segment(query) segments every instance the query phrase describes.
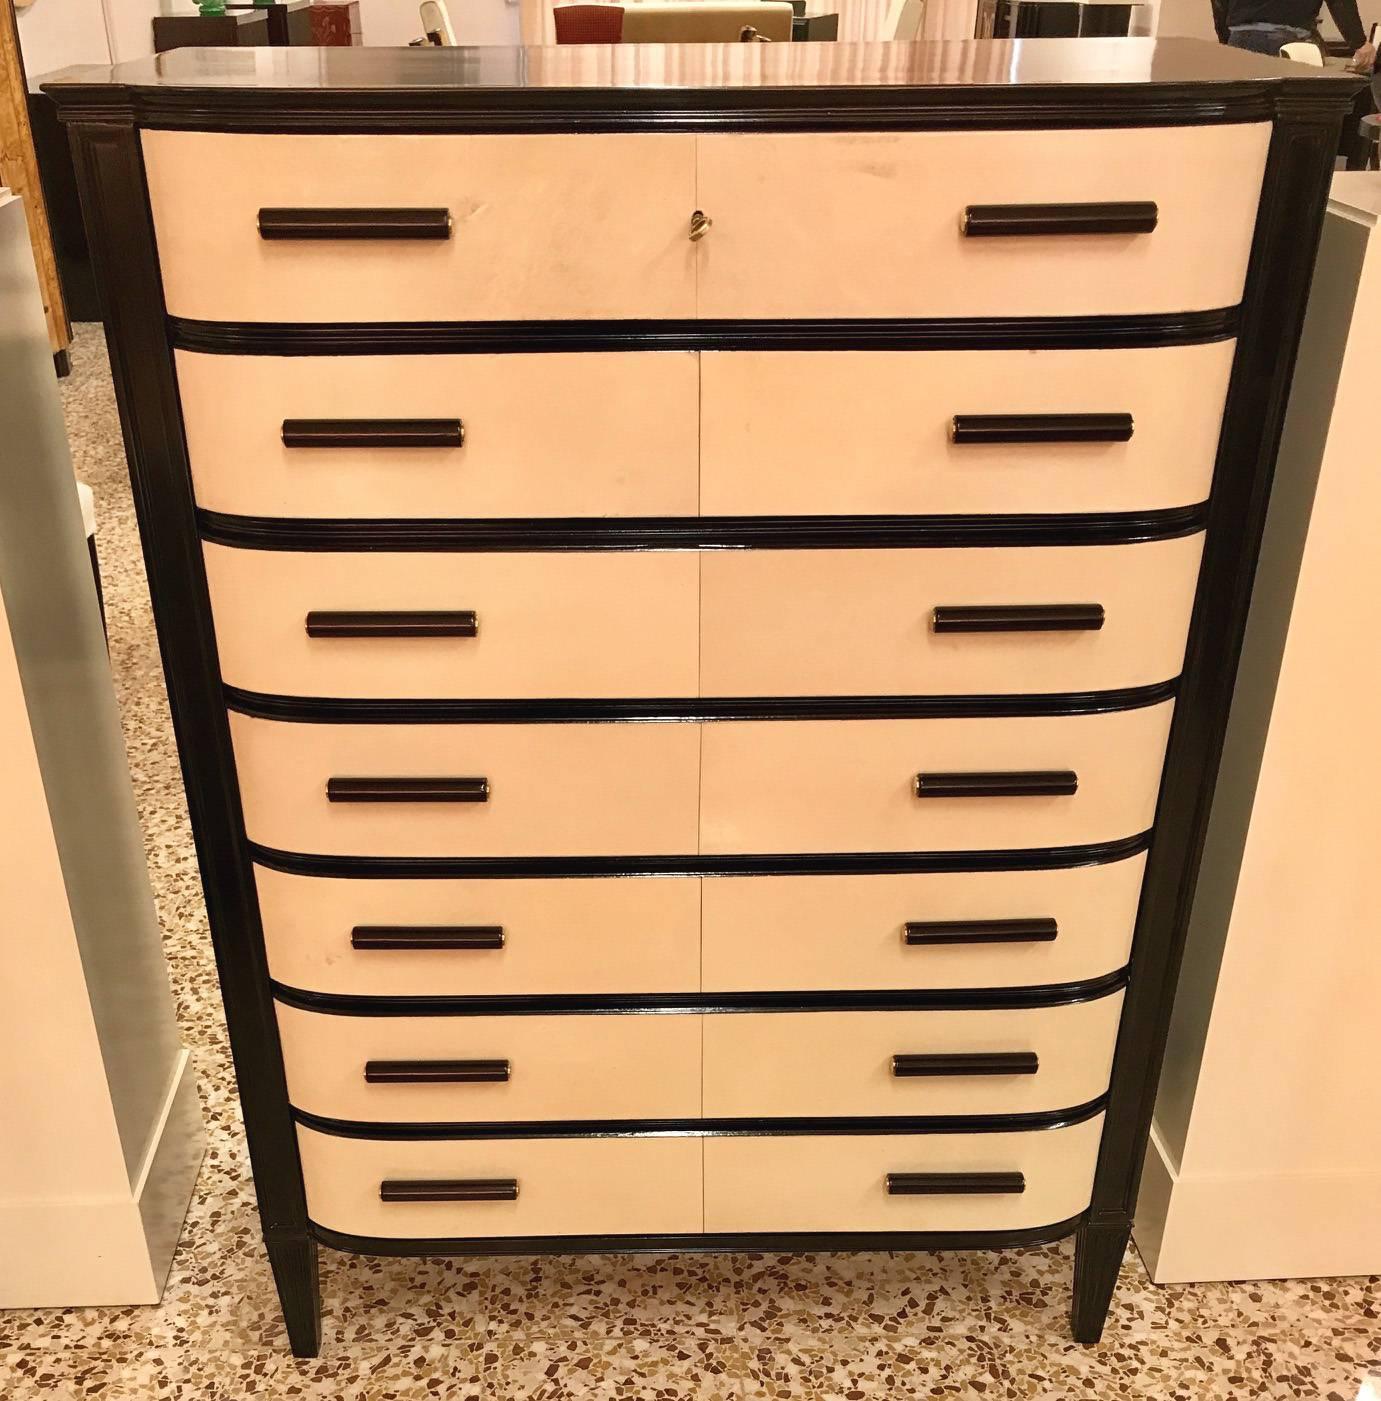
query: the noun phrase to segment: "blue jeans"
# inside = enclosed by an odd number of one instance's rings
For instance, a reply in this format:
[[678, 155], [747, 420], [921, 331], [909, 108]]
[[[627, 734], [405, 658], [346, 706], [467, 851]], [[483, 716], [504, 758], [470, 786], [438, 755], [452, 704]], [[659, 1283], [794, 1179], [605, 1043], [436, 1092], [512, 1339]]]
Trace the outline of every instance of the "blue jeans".
[[1283, 44], [1310, 40], [1314, 37], [1311, 32], [1291, 26], [1253, 25], [1230, 28], [1228, 45], [1277, 58]]

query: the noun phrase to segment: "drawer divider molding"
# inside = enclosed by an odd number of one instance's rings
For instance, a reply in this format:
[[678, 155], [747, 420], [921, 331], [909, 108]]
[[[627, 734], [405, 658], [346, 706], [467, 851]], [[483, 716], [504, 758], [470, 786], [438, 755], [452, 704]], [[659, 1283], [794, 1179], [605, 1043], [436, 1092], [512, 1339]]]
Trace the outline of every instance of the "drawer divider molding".
[[903, 927], [903, 944], [908, 947], [955, 945], [1053, 942], [1058, 936], [1058, 922], [1053, 918], [1040, 918], [945, 921], [908, 921]]
[[652, 993], [648, 994], [547, 994], [476, 996], [383, 996], [314, 992], [274, 982], [271, 986], [276, 1002], [305, 1011], [357, 1017], [457, 1017], [487, 1015], [621, 1014], [625, 1013], [704, 1014], [744, 1012], [906, 1011], [954, 1009], [987, 1010], [1059, 1006], [1092, 1001], [1119, 992], [1127, 983], [1126, 968], [1100, 977], [1072, 983], [990, 988]]
[[875, 852], [822, 854], [642, 855], [611, 857], [374, 857], [326, 855], [286, 851], [247, 840], [246, 846], [253, 863], [287, 874], [365, 878], [403, 878], [560, 877], [649, 875], [694, 875], [899, 874], [923, 872], [1067, 869], [1116, 861], [1150, 850], [1152, 834], [1149, 830], [1111, 841], [1059, 847], [962, 851]]
[[1179, 346], [1233, 339], [1238, 333], [1239, 306], [1204, 310], [1153, 314], [948, 318], [874, 318], [591, 320], [453, 322], [264, 323], [167, 318], [174, 348], [227, 355], [369, 355], [399, 353], [519, 353], [668, 350], [841, 350], [1090, 349]]
[[891, 1074], [896, 1078], [1032, 1075], [1040, 1069], [1036, 1052], [1013, 1052], [941, 1053], [897, 1054], [891, 1058]]
[[753, 1118], [705, 1118], [670, 1120], [597, 1120], [428, 1122], [424, 1121], [350, 1121], [321, 1116], [295, 1107], [292, 1112], [294, 1121], [307, 1129], [336, 1137], [390, 1141], [468, 1141], [561, 1138], [679, 1136], [709, 1137], [863, 1136], [971, 1134], [975, 1136], [1067, 1128], [1088, 1121], [1104, 1111], [1106, 1094], [1084, 1104], [1063, 1109], [980, 1115], [914, 1115]]
[[1155, 706], [1176, 696], [1176, 679], [1158, 683], [1096, 692], [931, 696], [758, 697], [606, 700], [572, 699], [467, 700], [455, 699], [280, 696], [224, 686], [228, 709], [260, 719], [323, 723], [538, 723], [646, 720], [853, 719], [891, 719], [961, 717], [1012, 717], [1098, 714]]
[[1180, 538], [1202, 531], [1208, 506], [1203, 504], [1139, 512], [1053, 514], [701, 517], [394, 519], [300, 518], [242, 516], [197, 508], [198, 533], [203, 541], [239, 548], [299, 552], [350, 552], [364, 550], [450, 552], [737, 548], [772, 549], [929, 548], [1124, 544]]
[[886, 1178], [886, 1190], [889, 1195], [936, 1195], [1019, 1194], [1025, 1191], [1025, 1178], [1021, 1172], [989, 1172], [933, 1173], [889, 1173]]

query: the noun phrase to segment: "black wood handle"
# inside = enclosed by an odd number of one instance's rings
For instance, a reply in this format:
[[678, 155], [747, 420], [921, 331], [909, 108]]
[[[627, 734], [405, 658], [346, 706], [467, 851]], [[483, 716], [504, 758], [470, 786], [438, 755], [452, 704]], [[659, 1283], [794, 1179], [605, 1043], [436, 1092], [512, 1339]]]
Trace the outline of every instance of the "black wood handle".
[[478, 615], [472, 610], [446, 611], [331, 611], [313, 610], [306, 615], [306, 630], [308, 637], [327, 639], [377, 639], [472, 638], [478, 635]]
[[1057, 938], [1058, 928], [1055, 918], [1044, 918], [909, 922], [903, 926], [903, 942], [907, 947], [924, 946], [1050, 942]]
[[390, 1084], [447, 1084], [507, 1082], [510, 1078], [510, 1062], [506, 1059], [466, 1059], [462, 1060], [369, 1060], [365, 1066], [365, 1079], [367, 1083]]
[[486, 803], [490, 797], [487, 777], [385, 777], [375, 778], [353, 777], [331, 777], [327, 784], [327, 801], [341, 803], [430, 803], [437, 802], [460, 803]]
[[1157, 227], [1158, 211], [1155, 202], [1109, 202], [1096, 203], [973, 205], [966, 207], [961, 222], [962, 234], [967, 237], [993, 237], [1071, 235], [1120, 235], [1150, 233]]
[[1036, 1074], [1039, 1067], [1037, 1054], [1033, 1052], [979, 1052], [975, 1053], [944, 1053], [898, 1054], [891, 1058], [891, 1073], [896, 1078], [991, 1076]]
[[503, 926], [355, 926], [351, 933], [351, 947], [358, 950], [502, 950], [505, 945], [505, 932]]
[[1032, 414], [956, 414], [951, 419], [950, 440], [956, 444], [1052, 444], [1126, 442], [1133, 437], [1134, 423], [1131, 413], [1114, 413]]
[[1103, 628], [1105, 618], [1104, 606], [1097, 603], [1065, 604], [952, 605], [935, 607], [932, 616], [932, 630], [937, 633], [987, 633], [1094, 631]]
[[284, 419], [281, 428], [282, 443], [287, 447], [317, 449], [360, 448], [391, 449], [436, 448], [457, 448], [463, 446], [465, 433], [462, 419]]
[[517, 1179], [488, 1179], [434, 1180], [386, 1180], [380, 1183], [380, 1198], [383, 1202], [394, 1203], [513, 1201], [518, 1199], [519, 1188]]
[[258, 229], [262, 240], [446, 240], [451, 236], [452, 222], [449, 210], [444, 208], [329, 208], [280, 207], [259, 209]]
[[886, 1178], [886, 1190], [889, 1195], [956, 1195], [1019, 1194], [1025, 1191], [1025, 1176], [1019, 1172], [971, 1172], [967, 1173], [889, 1173]]
[[920, 773], [915, 776], [915, 793], [918, 798], [946, 798], [1068, 796], [1077, 793], [1078, 779], [1074, 771], [1003, 771], [999, 772], [954, 772]]

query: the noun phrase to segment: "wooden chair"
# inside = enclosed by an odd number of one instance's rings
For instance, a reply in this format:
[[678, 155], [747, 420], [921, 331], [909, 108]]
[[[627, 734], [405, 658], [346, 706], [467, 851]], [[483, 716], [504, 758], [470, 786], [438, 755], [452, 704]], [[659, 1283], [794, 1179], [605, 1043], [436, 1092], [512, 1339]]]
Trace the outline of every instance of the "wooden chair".
[[621, 6], [605, 4], [573, 4], [556, 7], [552, 10], [557, 44], [615, 44], [621, 42], [625, 11]]

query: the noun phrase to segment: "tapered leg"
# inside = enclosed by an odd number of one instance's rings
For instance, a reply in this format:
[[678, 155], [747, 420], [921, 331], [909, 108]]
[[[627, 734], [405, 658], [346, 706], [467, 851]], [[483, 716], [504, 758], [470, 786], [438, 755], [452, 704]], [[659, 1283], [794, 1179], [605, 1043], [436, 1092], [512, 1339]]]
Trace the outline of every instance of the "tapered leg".
[[299, 1357], [315, 1357], [319, 1354], [321, 1339], [321, 1304], [317, 1260], [317, 1242], [303, 1232], [266, 1232], [265, 1241], [293, 1354]]
[[1072, 1314], [1071, 1319], [1073, 1337], [1077, 1342], [1089, 1344], [1097, 1343], [1102, 1334], [1114, 1289], [1130, 1235], [1130, 1226], [1100, 1224], [1087, 1224], [1080, 1228], [1076, 1237]]

